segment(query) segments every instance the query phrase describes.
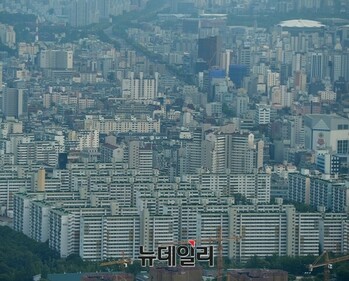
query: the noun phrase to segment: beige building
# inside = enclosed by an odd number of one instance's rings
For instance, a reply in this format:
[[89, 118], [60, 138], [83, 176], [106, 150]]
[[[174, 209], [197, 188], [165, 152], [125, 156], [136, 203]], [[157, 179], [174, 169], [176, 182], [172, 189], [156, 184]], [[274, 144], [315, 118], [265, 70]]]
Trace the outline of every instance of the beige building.
[[106, 119], [101, 116], [87, 116], [84, 122], [84, 126], [85, 130], [96, 130], [100, 132], [98, 133], [103, 133], [108, 134], [112, 132], [122, 132], [124, 133], [129, 132], [146, 133], [150, 133], [154, 132], [159, 133], [160, 131], [160, 120], [156, 120], [149, 117], [145, 118], [137, 118], [131, 117], [130, 119], [126, 118], [120, 118], [116, 116], [114, 119]]
[[8, 25], [4, 24], [0, 24], [0, 39], [3, 44], [11, 48], [15, 48], [16, 44], [16, 34], [13, 26]]

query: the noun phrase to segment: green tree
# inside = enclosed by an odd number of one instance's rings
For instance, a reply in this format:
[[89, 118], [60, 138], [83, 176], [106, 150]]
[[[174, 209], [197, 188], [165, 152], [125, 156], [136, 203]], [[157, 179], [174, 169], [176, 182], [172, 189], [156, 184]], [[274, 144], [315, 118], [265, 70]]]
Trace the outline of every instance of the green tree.
[[267, 268], [269, 267], [269, 263], [266, 260], [255, 255], [249, 259], [246, 263], [244, 267], [247, 268]]
[[349, 280], [349, 263], [347, 262], [339, 265], [338, 266], [335, 270], [336, 275], [337, 279], [337, 281], [345, 281]]
[[222, 108], [222, 112], [228, 117], [232, 117], [234, 116], [234, 112], [232, 108], [226, 103], [223, 103]]

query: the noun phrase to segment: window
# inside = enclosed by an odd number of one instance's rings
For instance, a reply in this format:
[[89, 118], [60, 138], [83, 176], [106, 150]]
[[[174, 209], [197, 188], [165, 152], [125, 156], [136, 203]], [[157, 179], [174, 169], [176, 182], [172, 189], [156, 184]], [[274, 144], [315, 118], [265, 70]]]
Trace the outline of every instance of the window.
[[347, 130], [349, 127], [349, 125], [347, 124], [339, 124], [338, 126], [338, 130]]
[[343, 154], [347, 154], [348, 152], [349, 140], [338, 140], [337, 143], [337, 153]]

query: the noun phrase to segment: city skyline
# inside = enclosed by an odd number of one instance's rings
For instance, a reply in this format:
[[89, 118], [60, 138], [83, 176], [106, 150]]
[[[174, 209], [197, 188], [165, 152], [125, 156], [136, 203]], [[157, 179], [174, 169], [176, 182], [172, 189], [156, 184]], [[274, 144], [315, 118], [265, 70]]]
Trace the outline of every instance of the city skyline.
[[[85, 261], [101, 262], [107, 260], [138, 260], [141, 250], [150, 253], [165, 245], [177, 246], [194, 239], [198, 247], [213, 247], [215, 258], [215, 278], [219, 281], [226, 275], [229, 281], [237, 277], [224, 268], [223, 258], [243, 264], [256, 257], [261, 258], [277, 256], [304, 257], [329, 252], [342, 256], [349, 253], [349, 32], [348, 3], [343, 0], [242, 1], [238, 0], [171, 0], [158, 2], [154, 0], [131, 0], [17, 1], [3, 0], [0, 8], [0, 221], [37, 242], [45, 243], [63, 259], [76, 255]], [[146, 273], [155, 278], [171, 278], [161, 269]], [[193, 276], [207, 274], [193, 269]]]

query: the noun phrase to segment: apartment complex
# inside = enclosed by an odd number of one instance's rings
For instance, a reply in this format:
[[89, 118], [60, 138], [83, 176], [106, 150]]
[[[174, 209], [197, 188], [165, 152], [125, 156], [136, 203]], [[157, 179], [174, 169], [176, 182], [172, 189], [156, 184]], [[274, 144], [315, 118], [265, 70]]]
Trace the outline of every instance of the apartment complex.
[[288, 177], [288, 198], [294, 202], [298, 202], [307, 204], [317, 208], [318, 207], [322, 207], [335, 212], [347, 212], [348, 208], [349, 190], [349, 185], [348, 181], [329, 177], [330, 176], [324, 176], [310, 175], [308, 171], [304, 170], [303, 173], [291, 173]]
[[[348, 248], [347, 232], [348, 228], [348, 219], [346, 213], [324, 213], [323, 211], [311, 213], [298, 212], [293, 205], [284, 205], [281, 199], [270, 205], [270, 176], [266, 174], [223, 174], [201, 173], [177, 179], [170, 183], [168, 176], [162, 176], [155, 170], [150, 174], [137, 173], [134, 169], [126, 169], [117, 163], [77, 163], [68, 165], [66, 172], [52, 173], [62, 181], [61, 191], [45, 190], [47, 178], [40, 178], [32, 189], [15, 195], [13, 213], [15, 229], [38, 241], [48, 241], [51, 248], [59, 252], [62, 258], [74, 253], [88, 260], [101, 260], [109, 258], [122, 257], [122, 253], [133, 259], [137, 258], [140, 244], [151, 250], [155, 250], [158, 245], [193, 239], [204, 245], [209, 244], [221, 228], [223, 239], [223, 255], [243, 261], [254, 255], [265, 256], [274, 254], [285, 255], [300, 255], [317, 254], [320, 248], [327, 249], [336, 249], [341, 252]], [[240, 198], [237, 194], [243, 194], [253, 204], [239, 205]], [[229, 239], [233, 236], [238, 239]]]

